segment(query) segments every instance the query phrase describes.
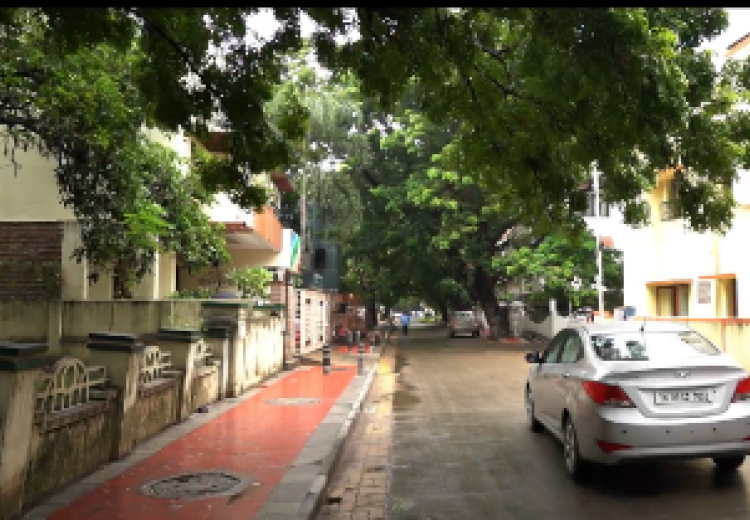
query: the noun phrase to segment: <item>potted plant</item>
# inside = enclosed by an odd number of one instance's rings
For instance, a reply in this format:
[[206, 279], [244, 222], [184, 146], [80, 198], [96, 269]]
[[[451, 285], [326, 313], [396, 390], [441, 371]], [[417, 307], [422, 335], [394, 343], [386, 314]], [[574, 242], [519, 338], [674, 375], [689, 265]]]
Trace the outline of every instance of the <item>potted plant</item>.
[[264, 297], [267, 291], [267, 284], [272, 280], [272, 275], [269, 271], [262, 267], [256, 268], [234, 268], [226, 274], [225, 279], [236, 288], [236, 294], [235, 298], [249, 299], [256, 302]]

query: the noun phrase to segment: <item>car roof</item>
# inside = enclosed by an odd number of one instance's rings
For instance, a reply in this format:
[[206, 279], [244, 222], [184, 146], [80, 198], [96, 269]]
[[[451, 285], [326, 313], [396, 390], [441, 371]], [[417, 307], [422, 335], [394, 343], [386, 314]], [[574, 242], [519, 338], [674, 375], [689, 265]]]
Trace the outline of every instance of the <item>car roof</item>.
[[642, 328], [644, 332], [680, 332], [692, 330], [689, 326], [679, 322], [663, 321], [637, 320], [639, 321], [617, 321], [586, 323], [573, 325], [570, 327], [582, 329], [590, 334], [603, 333], [634, 332], [640, 332]]

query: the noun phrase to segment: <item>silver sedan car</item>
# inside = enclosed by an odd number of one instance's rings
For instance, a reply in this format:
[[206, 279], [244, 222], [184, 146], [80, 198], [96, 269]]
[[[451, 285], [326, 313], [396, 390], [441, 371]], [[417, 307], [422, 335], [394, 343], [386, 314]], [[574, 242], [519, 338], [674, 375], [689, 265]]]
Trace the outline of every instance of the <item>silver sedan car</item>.
[[594, 463], [613, 464], [628, 461], [664, 458], [712, 458], [718, 470], [733, 471], [741, 465], [750, 450], [750, 378], [745, 370], [703, 336], [687, 326], [675, 323], [626, 321], [610, 323], [585, 323], [572, 325], [557, 334], [543, 351], [526, 354], [526, 359], [531, 365], [525, 390], [526, 408], [531, 429], [536, 432], [545, 427], [562, 442], [566, 468], [575, 481], [584, 478]]
[[474, 311], [454, 311], [449, 319], [448, 328], [448, 337], [453, 338], [460, 334], [469, 334], [473, 337], [479, 337], [481, 332], [481, 324]]

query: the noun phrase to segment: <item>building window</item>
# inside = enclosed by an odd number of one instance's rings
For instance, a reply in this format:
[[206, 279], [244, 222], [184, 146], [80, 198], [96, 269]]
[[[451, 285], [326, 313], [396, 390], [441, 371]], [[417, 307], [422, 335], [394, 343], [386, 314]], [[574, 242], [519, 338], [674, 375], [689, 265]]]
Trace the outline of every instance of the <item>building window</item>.
[[649, 289], [653, 304], [654, 314], [657, 316], [668, 316], [672, 317], [679, 316], [689, 316], [690, 284], [679, 283], [672, 285], [668, 285], [650, 286]]
[[731, 278], [716, 279], [717, 289], [717, 317], [726, 317], [735, 318], [738, 316], [737, 307], [737, 279], [733, 277]]

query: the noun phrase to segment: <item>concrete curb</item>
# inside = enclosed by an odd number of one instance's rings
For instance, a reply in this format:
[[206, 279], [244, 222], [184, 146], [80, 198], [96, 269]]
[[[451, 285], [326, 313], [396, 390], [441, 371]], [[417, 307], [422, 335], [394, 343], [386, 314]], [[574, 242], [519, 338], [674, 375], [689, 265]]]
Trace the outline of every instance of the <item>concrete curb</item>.
[[277, 485], [255, 518], [259, 520], [267, 520], [312, 519], [320, 509], [331, 477], [343, 449], [344, 442], [348, 436], [366, 398], [377, 370], [379, 360], [382, 353], [382, 349], [377, 356], [371, 356], [369, 360], [375, 362], [364, 375], [356, 375], [321, 423], [310, 437], [300, 453]]
[[333, 473], [342, 452], [344, 443], [348, 437], [357, 418], [362, 409], [362, 405], [368, 394], [373, 380], [378, 368], [376, 364], [368, 372], [363, 382], [358, 395], [346, 419], [342, 425], [328, 455], [324, 461], [320, 472], [301, 507], [299, 518], [304, 519], [313, 519], [321, 507]]

